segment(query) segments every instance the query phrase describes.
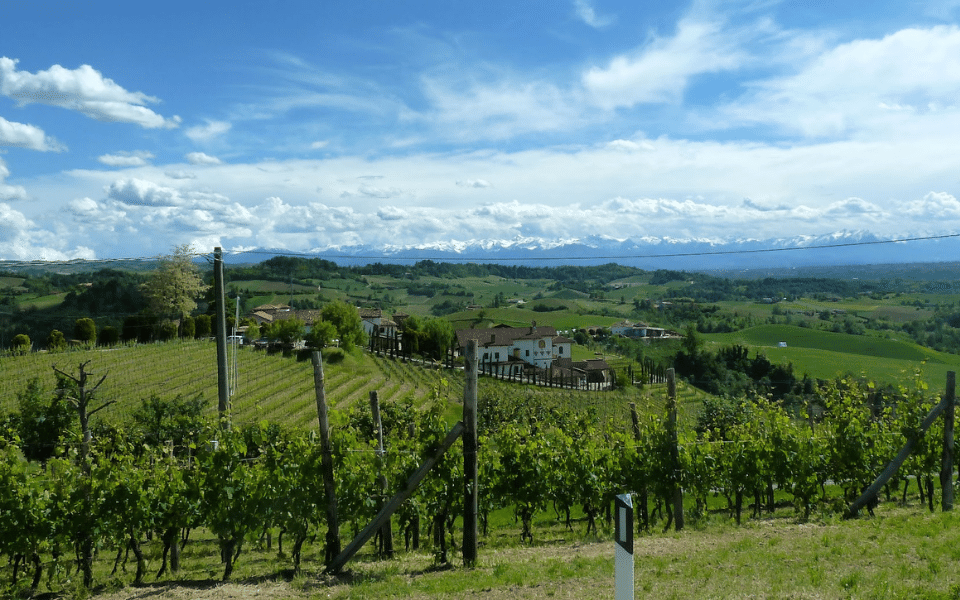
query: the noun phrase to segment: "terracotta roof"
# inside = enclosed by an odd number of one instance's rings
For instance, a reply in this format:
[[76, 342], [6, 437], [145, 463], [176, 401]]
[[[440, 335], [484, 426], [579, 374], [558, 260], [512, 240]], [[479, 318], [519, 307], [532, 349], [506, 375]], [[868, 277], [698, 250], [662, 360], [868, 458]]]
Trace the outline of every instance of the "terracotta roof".
[[458, 344], [462, 347], [466, 347], [468, 340], [475, 339], [480, 347], [501, 346], [510, 346], [515, 340], [530, 339], [541, 339], [546, 337], [553, 338], [557, 337], [556, 329], [550, 326], [528, 327], [519, 328], [506, 326], [480, 329], [463, 329], [456, 332]]

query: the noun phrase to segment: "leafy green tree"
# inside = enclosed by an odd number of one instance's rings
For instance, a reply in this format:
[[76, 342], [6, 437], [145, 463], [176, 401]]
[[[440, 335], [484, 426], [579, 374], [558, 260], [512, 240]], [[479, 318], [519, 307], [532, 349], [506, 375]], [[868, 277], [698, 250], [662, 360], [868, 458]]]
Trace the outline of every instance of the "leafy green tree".
[[98, 340], [98, 344], [102, 346], [113, 346], [120, 342], [120, 332], [116, 327], [108, 325], [102, 328], [99, 333]]
[[51, 331], [47, 339], [47, 349], [52, 352], [61, 351], [66, 348], [67, 344], [64, 333], [56, 329]]
[[365, 337], [362, 321], [356, 308], [342, 301], [335, 301], [328, 304], [323, 308], [321, 313], [323, 320], [332, 323], [336, 328], [341, 347], [348, 351], [354, 347], [363, 345]]
[[181, 324], [181, 337], [188, 338], [194, 338], [196, 330], [196, 322], [193, 317], [187, 316], [182, 319]]
[[92, 345], [96, 343], [97, 337], [97, 330], [95, 322], [89, 318], [80, 318], [75, 321], [74, 328], [74, 335], [76, 339], [86, 344]]
[[210, 337], [212, 330], [212, 320], [210, 315], [203, 314], [205, 315], [199, 315], [195, 318], [194, 331], [194, 336], [199, 339], [199, 338]]
[[198, 268], [192, 261], [195, 252], [188, 244], [174, 247], [173, 255], [162, 259], [158, 267], [146, 284], [144, 292], [148, 299], [151, 310], [156, 314], [162, 316], [173, 316], [181, 320], [197, 308], [196, 299], [202, 295], [208, 287], [203, 281]]
[[307, 334], [306, 339], [308, 345], [314, 348], [322, 348], [331, 343], [337, 336], [337, 329], [333, 324], [327, 321], [319, 321], [314, 323], [309, 334]]
[[17, 334], [12, 341], [12, 350], [16, 353], [24, 353], [29, 352], [32, 344], [30, 338], [25, 334]]
[[287, 344], [303, 339], [305, 332], [304, 323], [298, 319], [284, 319], [275, 321], [268, 326], [265, 335], [272, 340]]
[[441, 360], [449, 350], [453, 342], [455, 333], [452, 324], [448, 321], [444, 319], [430, 319], [424, 324], [423, 331], [423, 336], [421, 341], [420, 348], [424, 355], [432, 358], [436, 360]]

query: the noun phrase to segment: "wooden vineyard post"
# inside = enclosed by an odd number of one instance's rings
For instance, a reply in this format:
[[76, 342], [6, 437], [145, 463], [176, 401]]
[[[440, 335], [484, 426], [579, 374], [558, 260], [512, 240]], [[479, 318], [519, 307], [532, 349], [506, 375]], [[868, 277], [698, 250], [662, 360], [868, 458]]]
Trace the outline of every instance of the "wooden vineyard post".
[[469, 340], [466, 351], [465, 380], [463, 408], [463, 420], [464, 426], [463, 441], [464, 471], [463, 560], [466, 567], [474, 566], [477, 558], [478, 510], [477, 414], [477, 340]]
[[944, 512], [952, 510], [954, 498], [953, 471], [954, 467], [954, 442], [956, 373], [948, 370], [946, 380], [944, 422], [942, 466], [941, 478], [942, 494], [942, 508]]
[[227, 362], [227, 341], [223, 262], [222, 247], [214, 247], [214, 288], [216, 308], [216, 329], [215, 333], [217, 348], [218, 394], [218, 413], [220, 424], [224, 429], [229, 430], [230, 426], [228, 411], [229, 405], [229, 388]]
[[[388, 486], [386, 478], [383, 473], [384, 467], [384, 453], [383, 431], [377, 390], [371, 391], [369, 396], [375, 439], [377, 444], [376, 453], [377, 458], [378, 480], [383, 498], [385, 503]], [[393, 546], [392, 523], [389, 516], [380, 531], [380, 554], [389, 557], [393, 557]]]
[[321, 443], [321, 468], [327, 509], [326, 511], [328, 528], [325, 547], [325, 564], [330, 565], [334, 558], [339, 555], [341, 551], [337, 507], [337, 501], [333, 468], [332, 451], [328, 418], [328, 410], [325, 395], [324, 375], [320, 351], [313, 351], [312, 357], [317, 408]]
[[947, 395], [931, 410], [921, 423], [916, 436], [909, 438], [895, 458], [890, 461], [885, 469], [865, 491], [848, 508], [845, 516], [849, 518], [856, 517], [861, 509], [874, 499], [880, 490], [898, 470], [909, 456], [917, 442], [922, 437], [937, 418], [945, 411], [947, 403]]
[[[648, 500], [648, 489], [646, 483], [637, 491], [639, 498], [639, 511], [640, 521], [644, 530], [647, 530], [649, 526], [649, 519], [647, 510]], [[639, 445], [641, 441], [641, 432], [638, 414], [636, 408], [636, 404], [632, 402], [629, 404], [631, 415], [633, 436], [635, 442]]]
[[403, 489], [387, 502], [378, 514], [347, 546], [331, 563], [327, 565], [326, 572], [331, 573], [338, 573], [343, 567], [356, 553], [379, 529], [385, 520], [391, 516], [405, 500], [410, 497], [427, 474], [464, 431], [463, 423], [458, 422], [448, 433], [437, 449], [407, 481]]
[[674, 522], [676, 531], [681, 531], [684, 526], [683, 503], [683, 493], [680, 484], [680, 469], [677, 410], [677, 393], [674, 367], [666, 370], [668, 398], [668, 427], [670, 428], [672, 461], [674, 480], [673, 486]]

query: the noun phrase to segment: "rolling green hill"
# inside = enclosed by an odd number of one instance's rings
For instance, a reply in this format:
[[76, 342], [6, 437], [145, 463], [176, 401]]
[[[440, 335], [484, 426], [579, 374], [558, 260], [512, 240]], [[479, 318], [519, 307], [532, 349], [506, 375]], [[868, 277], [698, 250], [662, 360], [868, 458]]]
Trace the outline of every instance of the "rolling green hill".
[[[924, 379], [936, 389], [942, 387], [947, 370], [960, 370], [960, 356], [935, 351], [910, 342], [893, 339], [828, 332], [786, 325], [761, 325], [733, 333], [703, 335], [706, 341], [717, 346], [740, 344], [763, 353], [772, 361], [778, 363], [792, 363], [797, 374], [806, 373], [813, 377], [828, 378], [848, 373], [867, 376], [873, 380], [906, 383], [913, 379], [916, 370], [922, 368]], [[786, 342], [787, 347], [779, 348], [779, 342]]]

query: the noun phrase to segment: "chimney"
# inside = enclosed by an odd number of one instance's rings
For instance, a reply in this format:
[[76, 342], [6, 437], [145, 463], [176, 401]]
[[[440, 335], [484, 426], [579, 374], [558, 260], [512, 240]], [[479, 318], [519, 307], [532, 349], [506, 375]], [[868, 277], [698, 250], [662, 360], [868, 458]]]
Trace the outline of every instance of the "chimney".
[[535, 319], [531, 324], [530, 333], [531, 334], [535, 333], [536, 323]]
[[495, 334], [491, 334], [490, 339], [490, 344], [495, 344], [496, 337]]

